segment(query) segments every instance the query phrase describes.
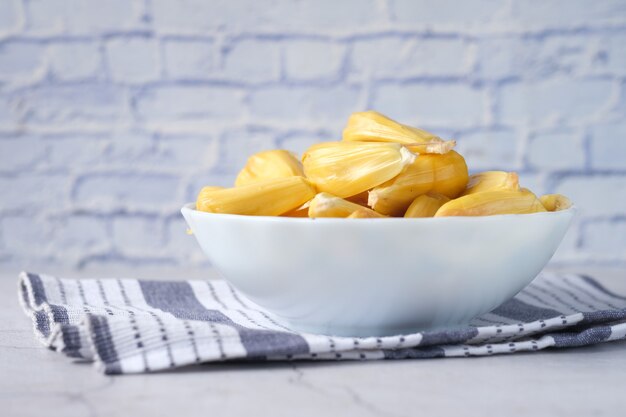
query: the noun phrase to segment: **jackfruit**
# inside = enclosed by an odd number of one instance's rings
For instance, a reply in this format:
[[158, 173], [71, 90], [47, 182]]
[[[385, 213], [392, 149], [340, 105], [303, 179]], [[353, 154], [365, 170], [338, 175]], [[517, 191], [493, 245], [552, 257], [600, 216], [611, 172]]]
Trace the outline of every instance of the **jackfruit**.
[[291, 177], [294, 176], [304, 176], [302, 165], [295, 155], [288, 151], [279, 149], [260, 152], [249, 157], [245, 166], [239, 173], [235, 182], [235, 186], [242, 186], [265, 179]]
[[485, 216], [503, 214], [524, 214], [540, 212], [545, 212], [546, 210], [539, 200], [533, 193], [526, 190], [502, 191], [489, 191], [467, 195], [450, 201], [446, 203], [436, 212], [435, 217], [450, 216]]
[[367, 213], [371, 217], [383, 217], [383, 216], [370, 209], [364, 207], [355, 203], [350, 202], [344, 199], [335, 196], [328, 193], [323, 192], [316, 195], [310, 202], [309, 207], [308, 215], [313, 218], [318, 217], [347, 217], [358, 211]]
[[304, 178], [299, 176], [283, 178], [277, 178], [262, 180], [243, 186], [218, 190], [204, 190], [199, 194], [196, 204], [197, 210], [215, 213], [238, 214], [268, 216], [277, 216], [285, 213], [300, 206], [314, 197], [316, 193], [314, 186]]
[[560, 194], [549, 194], [541, 196], [539, 199], [546, 210], [551, 211], [557, 211], [564, 210], [571, 207], [572, 205], [571, 201], [566, 197]]
[[343, 132], [343, 141], [350, 141], [377, 142], [394, 142], [403, 144], [409, 146], [411, 151], [422, 153], [445, 153], [452, 149], [455, 145], [455, 141], [445, 141], [433, 134], [424, 130], [399, 123], [376, 111], [365, 111], [363, 112], [356, 112], [351, 115]]
[[316, 187], [319, 191], [326, 192], [342, 198], [354, 196], [385, 182], [395, 177], [417, 158], [402, 145], [395, 143], [339, 142], [327, 142], [314, 145], [307, 150], [303, 157], [303, 165], [306, 176]]
[[416, 198], [411, 204], [404, 215], [405, 218], [412, 218], [433, 217], [440, 207], [451, 200], [442, 194], [434, 193], [427, 193]]
[[465, 187], [468, 180], [467, 166], [463, 157], [454, 151], [440, 155], [430, 154], [418, 156], [413, 163], [409, 165], [405, 171], [391, 180], [372, 189], [369, 194], [368, 205], [376, 211], [382, 214], [394, 216], [402, 216], [413, 201], [420, 195], [430, 192], [442, 194], [450, 198], [457, 197]]
[[475, 193], [487, 191], [508, 190], [519, 190], [519, 179], [517, 173], [513, 172], [495, 171], [487, 171], [471, 175], [465, 190], [461, 195], [467, 195]]

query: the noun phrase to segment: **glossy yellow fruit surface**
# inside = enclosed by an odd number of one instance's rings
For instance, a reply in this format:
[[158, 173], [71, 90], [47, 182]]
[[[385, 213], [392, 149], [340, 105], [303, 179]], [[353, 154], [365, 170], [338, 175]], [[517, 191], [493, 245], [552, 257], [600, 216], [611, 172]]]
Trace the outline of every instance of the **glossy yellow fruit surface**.
[[390, 180], [372, 189], [369, 194], [368, 201], [368, 205], [379, 213], [392, 216], [401, 216], [416, 197], [431, 190], [435, 181], [435, 173], [432, 159], [425, 155], [420, 155], [401, 174]]
[[363, 212], [372, 217], [383, 217], [383, 216], [370, 209], [364, 207], [360, 205], [335, 196], [328, 193], [323, 192], [316, 195], [309, 204], [308, 216], [313, 218], [318, 217], [347, 217], [356, 212]]
[[455, 145], [456, 141], [444, 141], [437, 136], [427, 131], [400, 123], [376, 111], [366, 111], [364, 112], [356, 112], [351, 115], [343, 132], [343, 141], [350, 141], [377, 142], [394, 142], [403, 144], [408, 146], [411, 151], [419, 153], [445, 153], [451, 150]]
[[485, 216], [503, 214], [526, 214], [540, 212], [545, 212], [546, 210], [539, 200], [533, 193], [523, 190], [517, 191], [489, 191], [467, 195], [450, 201], [442, 206], [435, 215], [435, 217], [450, 216]]
[[571, 207], [572, 205], [571, 201], [566, 197], [560, 194], [548, 194], [540, 197], [540, 201], [547, 211], [555, 211], [564, 210]]
[[451, 198], [458, 196], [466, 186], [468, 179], [467, 166], [463, 157], [453, 150], [443, 155], [420, 155], [399, 175], [391, 180], [372, 189], [369, 194], [368, 205], [378, 212], [389, 216], [402, 216], [415, 198], [428, 192], [439, 193]]
[[366, 219], [365, 218], [371, 219], [372, 218], [384, 218], [387, 216], [382, 216], [372, 210], [362, 209], [361, 209], [354, 212], [346, 218]]
[[262, 180], [276, 178], [282, 178], [296, 176], [304, 176], [302, 165], [295, 155], [288, 151], [279, 149], [275, 150], [265, 151], [257, 153], [248, 158], [247, 162], [243, 169], [239, 172], [235, 182], [236, 187], [250, 184]]
[[404, 216], [406, 218], [414, 218], [433, 217], [441, 206], [450, 201], [450, 199], [442, 194], [434, 193], [430, 193], [419, 196], [415, 199], [408, 208]]
[[259, 152], [251, 156], [236, 177], [234, 188], [204, 187], [198, 195], [196, 205], [198, 210], [219, 213], [292, 217], [329, 217], [358, 218], [456, 216], [484, 216], [498, 214], [517, 214], [564, 210], [573, 204], [564, 196], [556, 194], [545, 195], [538, 198], [530, 190], [520, 187], [518, 173], [502, 171], [484, 171], [469, 176], [466, 161], [454, 148], [457, 141], [443, 139], [428, 131], [403, 124], [375, 111], [362, 111], [351, 115], [344, 129], [341, 141], [319, 143], [310, 147], [299, 161], [293, 153], [281, 149]]
[[319, 191], [327, 192], [339, 197], [347, 197], [354, 196], [372, 188], [398, 175], [410, 164], [415, 160], [416, 156], [401, 145], [396, 143], [338, 142], [327, 142], [312, 146], [305, 153], [303, 157], [303, 164], [306, 177], [316, 186]]
[[218, 190], [209, 190], [199, 194], [196, 204], [196, 210], [219, 213], [272, 216], [277, 216], [283, 214], [300, 206], [315, 197], [316, 191], [312, 184], [303, 177], [288, 177], [263, 180], [243, 186]]
[[454, 150], [442, 155], [421, 155], [433, 160], [435, 181], [431, 190], [433, 192], [442, 194], [450, 198], [454, 198], [460, 195], [467, 185], [469, 178], [468, 168], [464, 158]]
[[485, 171], [470, 176], [467, 186], [462, 195], [467, 195], [487, 191], [510, 190], [519, 190], [519, 179], [517, 173], [513, 172], [497, 171]]
[[351, 115], [343, 132], [343, 141], [350, 141], [395, 142], [405, 144], [421, 143], [425, 142], [442, 141], [438, 136], [424, 130], [402, 124], [378, 112], [369, 110], [371, 111], [357, 112]]

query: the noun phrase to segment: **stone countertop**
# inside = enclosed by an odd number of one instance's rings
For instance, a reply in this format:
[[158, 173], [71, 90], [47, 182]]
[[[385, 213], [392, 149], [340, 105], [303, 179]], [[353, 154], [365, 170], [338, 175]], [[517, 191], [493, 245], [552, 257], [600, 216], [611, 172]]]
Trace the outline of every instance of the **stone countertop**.
[[[230, 363], [195, 366], [176, 371], [145, 375], [104, 376], [85, 363], [78, 363], [44, 348], [34, 339], [30, 321], [18, 305], [16, 291], [17, 274], [0, 274], [0, 408], [2, 416], [147, 416], [208, 415], [214, 413], [224, 416], [255, 415], [290, 416], [438, 416], [480, 416], [500, 414], [510, 416], [622, 416], [626, 407], [626, 340], [589, 347], [476, 358], [357, 362]], [[626, 270], [593, 270], [588, 272], [614, 291], [626, 294]]]

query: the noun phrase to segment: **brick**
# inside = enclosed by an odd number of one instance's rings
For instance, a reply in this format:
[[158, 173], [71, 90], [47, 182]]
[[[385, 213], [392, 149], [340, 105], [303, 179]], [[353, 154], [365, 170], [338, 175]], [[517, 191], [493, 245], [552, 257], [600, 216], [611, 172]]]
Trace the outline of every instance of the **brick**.
[[260, 82], [277, 80], [280, 75], [280, 53], [279, 44], [272, 41], [263, 41], [251, 39], [239, 42], [226, 51], [224, 55], [223, 76], [228, 79], [234, 79], [238, 81], [249, 82]]
[[566, 36], [554, 36], [539, 39], [505, 38], [489, 38], [480, 40], [478, 50], [479, 73], [483, 78], [494, 79], [504, 79], [514, 77], [523, 77], [527, 79], [542, 79], [555, 76], [584, 74], [598, 71], [594, 68], [599, 65], [598, 54], [600, 50], [600, 41], [597, 37], [588, 35]]
[[212, 41], [208, 40], [166, 40], [163, 45], [164, 57], [164, 65], [167, 76], [171, 78], [194, 79], [204, 79], [208, 77], [214, 69], [215, 62], [214, 55], [214, 46]]
[[582, 229], [582, 245], [585, 250], [603, 258], [626, 259], [626, 221], [622, 220], [605, 220], [601, 221], [596, 221], [585, 224]]
[[91, 85], [45, 86], [25, 91], [13, 98], [12, 104], [19, 119], [26, 122], [41, 123], [54, 122], [103, 120], [108, 121], [121, 119], [128, 112], [125, 93], [122, 88], [103, 84], [93, 84]]
[[[127, 132], [116, 132], [107, 136], [108, 140], [102, 153], [101, 159], [109, 166], [142, 166], [149, 165], [156, 151], [156, 146], [151, 135], [144, 133], [129, 131]], [[159, 166], [158, 162], [153, 166]]]
[[0, 4], [0, 33], [5, 32], [9, 32], [17, 30], [21, 26], [22, 18], [20, 11], [20, 2], [17, 0], [3, 0]]
[[286, 0], [279, 3], [278, 12], [273, 14], [274, 19], [272, 23], [277, 27], [294, 30], [329, 30], [345, 32], [347, 28], [363, 28], [380, 26], [386, 19], [384, 11], [376, 0], [346, 0], [339, 2], [332, 0], [326, 0], [295, 2]]
[[166, 137], [160, 137], [157, 142], [154, 157], [149, 159], [150, 164], [170, 167], [179, 169], [212, 169], [218, 162], [220, 147], [219, 141], [214, 138], [207, 136], [199, 136], [195, 137], [185, 136], [170, 136]]
[[305, 120], [311, 123], [322, 123], [326, 121], [334, 121], [338, 123], [345, 121], [351, 112], [357, 110], [359, 95], [358, 89], [346, 86], [342, 86], [322, 88], [305, 87], [299, 88], [290, 88], [281, 86], [261, 89], [252, 93], [250, 100], [251, 113], [263, 119], [276, 119], [284, 121], [299, 120]]
[[113, 239], [113, 243], [116, 250], [124, 255], [141, 255], [156, 251], [162, 250], [163, 246], [163, 234], [161, 221], [157, 218], [153, 217], [137, 216], [124, 216], [120, 217], [114, 217], [112, 221]]
[[505, 130], [498, 130], [494, 131], [480, 131], [457, 135], [457, 151], [463, 155], [471, 172], [486, 170], [511, 170], [520, 168], [518, 153], [519, 140], [518, 135], [515, 131]]
[[49, 70], [54, 79], [64, 81], [68, 81], [88, 79], [93, 79], [101, 73], [101, 60], [100, 53], [96, 44], [92, 42], [64, 42], [62, 43], [55, 43], [51, 45], [48, 51]]
[[555, 170], [572, 170], [583, 169], [585, 165], [585, 154], [582, 137], [578, 135], [570, 133], [543, 133], [533, 135], [530, 140], [527, 151], [527, 158], [528, 164], [532, 167], [542, 169], [546, 171]]
[[21, 209], [32, 210], [36, 209], [55, 210], [66, 206], [68, 199], [70, 179], [64, 175], [52, 174], [37, 174], [25, 172], [15, 177], [0, 177], [0, 187], [3, 195], [0, 210], [10, 210]]
[[159, 55], [157, 43], [154, 39], [142, 37], [122, 37], [113, 39], [106, 44], [107, 63], [112, 78], [117, 81], [126, 82], [144, 82], [157, 79], [160, 75]]
[[110, 237], [107, 228], [107, 221], [103, 218], [85, 215], [76, 215], [58, 219], [53, 223], [54, 229], [54, 242], [56, 247], [64, 250], [73, 249], [82, 252], [94, 250], [106, 250], [109, 246]]
[[[250, 128], [248, 129], [233, 129], [226, 132], [223, 136], [220, 141], [219, 168], [220, 172], [232, 173], [236, 175], [240, 169], [244, 166], [249, 156], [260, 151], [276, 149], [276, 142], [275, 133], [270, 130]], [[240, 138], [245, 138], [244, 142]]]
[[445, 0], [434, 3], [427, 0], [395, 0], [392, 4], [392, 13], [394, 20], [402, 24], [415, 25], [426, 25], [430, 27], [436, 28], [441, 25], [457, 27], [482, 26], [486, 23], [503, 16], [506, 9], [506, 4], [497, 0], [477, 0], [464, 2], [460, 2], [453, 0]]
[[590, 151], [591, 165], [594, 169], [603, 170], [626, 170], [626, 123], [622, 122], [597, 126], [592, 129], [592, 134]]
[[408, 39], [396, 37], [382, 37], [354, 42], [351, 58], [350, 74], [380, 78], [403, 78], [419, 76], [457, 76], [467, 73], [470, 68], [470, 63], [468, 51], [463, 40], [459, 39]]
[[99, 145], [102, 149], [98, 151], [94, 148], [91, 152], [96, 154], [96, 160], [92, 163], [100, 163], [108, 167], [126, 167], [130, 165], [134, 167], [162, 167], [180, 172], [181, 169], [188, 170], [201, 168], [205, 169], [213, 167], [217, 161], [219, 149], [219, 142], [210, 136], [166, 135], [159, 135], [155, 137], [137, 132], [125, 132], [115, 134]]
[[335, 79], [339, 74], [342, 66], [346, 48], [342, 45], [326, 41], [306, 40], [299, 40], [297, 41], [291, 41], [285, 44], [284, 49], [285, 75], [289, 80], [304, 81], [331, 79]]
[[302, 154], [315, 141], [337, 140], [350, 112], [374, 107], [405, 123], [421, 126], [443, 136], [456, 138], [471, 170], [505, 169], [519, 171], [521, 184], [536, 193], [561, 192], [571, 197], [582, 212], [552, 260], [561, 264], [626, 261], [626, 162], [626, 125], [624, 118], [626, 63], [626, 7], [622, 0], [600, 0], [591, 7], [582, 0], [530, 0], [526, 2], [393, 0], [302, 1], [274, 0], [270, 4], [245, 0], [149, 0], [27, 0], [0, 0], [0, 266], [16, 268], [37, 265], [56, 268], [137, 268], [185, 265], [199, 269], [208, 263], [176, 210], [182, 201], [193, 201], [202, 185], [230, 186], [249, 154], [268, 148], [286, 148]]
[[44, 47], [37, 43], [21, 41], [11, 41], [0, 45], [0, 80], [18, 81], [35, 79], [38, 72], [43, 71], [44, 57]]
[[202, 187], [206, 186], [210, 186], [233, 187], [237, 172], [238, 171], [224, 172], [217, 172], [205, 170], [200, 170], [188, 180], [185, 189], [185, 202], [195, 202], [197, 196]]
[[408, 123], [427, 124], [442, 124], [448, 127], [455, 126], [480, 125], [484, 119], [485, 99], [483, 93], [479, 90], [463, 84], [431, 84], [407, 83], [382, 85], [375, 90], [372, 107], [396, 119], [400, 119]]
[[623, 215], [626, 211], [626, 201], [623, 197], [626, 192], [626, 176], [610, 175], [599, 175], [590, 177], [576, 176], [566, 177], [560, 181], [555, 188], [555, 192], [566, 195], [579, 207], [580, 211], [583, 216], [608, 216]]
[[596, 63], [595, 70], [601, 73], [608, 72], [620, 76], [626, 75], [626, 48], [623, 47], [626, 43], [626, 36], [622, 34], [612, 34], [607, 36], [607, 38], [603, 39], [600, 49], [594, 57], [595, 58], [594, 63]]
[[[243, 0], [222, 0], [207, 2], [200, 0], [182, 0], [174, 3], [168, 0], [152, 0], [152, 13], [155, 27], [162, 31], [169, 32], [203, 33], [221, 28], [240, 25], [244, 27], [254, 26], [255, 22], [267, 15], [270, 8], [255, 2], [251, 2]], [[247, 11], [242, 14], [242, 10]]]
[[593, 66], [598, 62], [598, 49], [601, 45], [601, 41], [598, 37], [591, 35], [580, 35], [574, 36], [568, 35], [566, 36], [554, 36], [546, 38], [543, 42], [538, 42], [535, 48], [530, 48], [527, 58], [529, 68], [533, 64], [533, 75], [537, 78], [546, 77], [555, 75], [584, 74], [592, 70]]
[[[548, 193], [547, 188], [547, 184], [548, 174], [539, 170], [538, 172], [518, 172], [519, 176], [519, 180], [521, 187], [527, 188], [537, 195], [539, 196]], [[502, 169], [506, 170], [506, 166]]]
[[7, 97], [3, 97], [0, 93], [0, 125], [5, 124], [10, 124], [16, 119], [14, 114], [14, 110]]
[[167, 0], [153, 0], [153, 16], [156, 27], [165, 32], [205, 33], [209, 31], [229, 29], [229, 30], [250, 31], [257, 29], [288, 30], [300, 30], [329, 29], [345, 31], [348, 27], [364, 27], [380, 24], [384, 19], [384, 14], [375, 0], [347, 0], [340, 2], [325, 0], [313, 2], [295, 2], [288, 0], [277, 0], [270, 6], [261, 2], [252, 2], [245, 0], [222, 0], [207, 2], [200, 0], [186, 0], [174, 3]]
[[163, 174], [141, 174], [131, 173], [87, 174], [78, 178], [73, 190], [73, 199], [78, 204], [96, 207], [124, 207], [128, 204], [137, 204], [146, 209], [157, 210], [161, 205], [169, 206], [177, 200], [178, 179], [174, 176]]
[[340, 136], [328, 133], [324, 134], [320, 134], [305, 132], [294, 132], [280, 138], [278, 142], [278, 147], [288, 150], [295, 153], [300, 156], [311, 146], [316, 143], [331, 140], [328, 138], [339, 138]]
[[5, 241], [9, 242], [10, 250], [13, 255], [19, 256], [28, 255], [31, 260], [36, 259], [40, 260], [48, 255], [49, 247], [52, 237], [49, 223], [39, 217], [15, 215], [10, 216], [4, 216], [0, 219], [0, 223], [2, 227], [2, 234]]
[[128, 29], [139, 26], [139, 17], [136, 11], [136, 1], [122, 0], [109, 0], [105, 2], [97, 0], [35, 0], [25, 2], [26, 12], [28, 16], [28, 29], [33, 31], [51, 33], [89, 33]]
[[484, 38], [479, 41], [478, 46], [478, 72], [481, 77], [492, 79], [500, 79], [519, 76], [524, 72], [523, 66], [527, 64], [527, 55], [529, 41], [524, 42], [520, 39], [512, 38]]
[[518, 83], [506, 85], [500, 89], [499, 97], [500, 101], [500, 114], [501, 120], [508, 123], [531, 122], [544, 122], [567, 121], [578, 123], [591, 118], [607, 104], [611, 97], [613, 83], [608, 80], [569, 80], [560, 79], [551, 81], [523, 84]]
[[173, 86], [160, 86], [148, 89], [137, 98], [137, 111], [139, 116], [144, 119], [171, 120], [217, 118], [233, 118], [239, 116], [243, 110], [243, 95], [241, 90], [229, 87], [207, 86]]
[[613, 21], [619, 19], [623, 20], [626, 16], [626, 6], [621, 0], [602, 0], [594, 1], [593, 7], [588, 7], [588, 3], [584, 0], [531, 0], [522, 2], [514, 2], [512, 13], [514, 20], [527, 29], [536, 29], [543, 30], [547, 28], [585, 26], [592, 22], [596, 24]]
[[90, 168], [102, 163], [106, 148], [105, 138], [91, 135], [72, 136], [67, 134], [61, 137], [46, 138], [41, 141], [45, 146], [46, 153], [45, 166], [54, 170], [66, 170], [71, 167], [73, 169], [79, 169]]
[[46, 144], [37, 138], [33, 137], [17, 137], [9, 139], [0, 139], [0, 172], [18, 172], [21, 170], [33, 169], [37, 164], [42, 162], [48, 151]]

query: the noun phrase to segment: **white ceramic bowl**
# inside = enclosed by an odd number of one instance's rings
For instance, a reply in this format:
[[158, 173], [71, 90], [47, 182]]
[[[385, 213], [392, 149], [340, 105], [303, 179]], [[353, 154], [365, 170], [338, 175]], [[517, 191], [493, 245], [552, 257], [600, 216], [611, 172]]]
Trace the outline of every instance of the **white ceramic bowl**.
[[383, 336], [466, 323], [472, 318], [489, 311], [513, 296], [532, 281], [553, 255], [564, 236], [574, 214], [574, 209], [545, 213], [475, 217], [360, 219], [321, 218], [317, 219], [249, 216], [205, 213], [195, 210], [193, 202], [182, 209], [182, 213], [203, 250], [223, 276], [251, 300], [270, 311], [296, 330], [333, 335], [354, 336]]

